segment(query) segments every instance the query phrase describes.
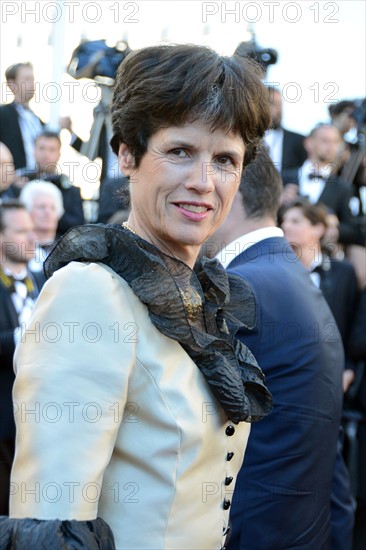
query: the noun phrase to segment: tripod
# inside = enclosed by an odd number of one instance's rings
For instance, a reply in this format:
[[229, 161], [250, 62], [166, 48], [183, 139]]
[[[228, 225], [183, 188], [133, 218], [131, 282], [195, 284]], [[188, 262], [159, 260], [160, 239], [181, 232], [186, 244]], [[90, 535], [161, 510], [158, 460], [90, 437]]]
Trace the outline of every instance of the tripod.
[[98, 83], [101, 90], [101, 100], [94, 110], [94, 118], [90, 133], [89, 141], [83, 143], [79, 153], [87, 157], [91, 160], [94, 160], [98, 155], [98, 151], [102, 129], [105, 127], [107, 137], [112, 135], [112, 126], [110, 114], [110, 106], [113, 92], [111, 86], [102, 83]]

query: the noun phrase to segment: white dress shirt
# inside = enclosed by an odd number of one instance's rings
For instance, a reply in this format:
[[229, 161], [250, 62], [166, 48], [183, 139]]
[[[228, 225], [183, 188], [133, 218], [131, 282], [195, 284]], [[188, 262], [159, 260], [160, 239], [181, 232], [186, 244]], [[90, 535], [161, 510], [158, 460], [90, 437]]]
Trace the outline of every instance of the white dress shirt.
[[281, 172], [282, 168], [282, 161], [283, 145], [284, 133], [282, 127], [277, 129], [270, 129], [265, 133], [264, 138], [264, 142], [268, 149], [269, 155], [272, 161], [279, 172]]
[[283, 232], [280, 228], [274, 227], [267, 227], [256, 230], [241, 236], [228, 244], [215, 256], [222, 264], [225, 270], [235, 258], [250, 247], [265, 239], [275, 237], [285, 237]]
[[[299, 189], [300, 195], [307, 197], [309, 201], [313, 204], [317, 203], [322, 193], [325, 186], [326, 180], [331, 174], [332, 170], [332, 166], [330, 165], [324, 168], [318, 168], [317, 163], [313, 164], [310, 160], [306, 160], [303, 165], [299, 170]], [[320, 178], [314, 178], [308, 177], [312, 174], [318, 174]]]
[[32, 110], [26, 108], [20, 104], [15, 104], [18, 115], [18, 119], [23, 141], [26, 158], [26, 167], [30, 169], [35, 168], [34, 147], [36, 137], [42, 132], [42, 126], [38, 117], [34, 114]]
[[323, 256], [321, 252], [319, 252], [314, 258], [314, 259], [308, 267], [310, 277], [313, 283], [316, 287], [320, 288], [321, 278], [319, 273], [315, 271], [316, 267], [321, 266], [322, 264]]

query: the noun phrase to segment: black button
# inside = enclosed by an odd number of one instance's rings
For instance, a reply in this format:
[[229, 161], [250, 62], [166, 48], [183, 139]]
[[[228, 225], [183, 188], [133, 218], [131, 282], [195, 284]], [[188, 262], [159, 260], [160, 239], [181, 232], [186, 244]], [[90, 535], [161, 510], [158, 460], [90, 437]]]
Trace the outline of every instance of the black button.
[[235, 452], [228, 452], [227, 455], [227, 461], [231, 461], [232, 457], [233, 459], [234, 453]]
[[225, 499], [223, 503], [223, 506], [224, 510], [228, 510], [230, 508], [231, 502], [230, 500], [226, 499]]
[[233, 478], [231, 475], [230, 477], [226, 477], [225, 481], [225, 485], [227, 486], [231, 484], [233, 480]]
[[226, 428], [226, 435], [231, 436], [235, 433], [235, 429], [234, 426], [230, 425]]

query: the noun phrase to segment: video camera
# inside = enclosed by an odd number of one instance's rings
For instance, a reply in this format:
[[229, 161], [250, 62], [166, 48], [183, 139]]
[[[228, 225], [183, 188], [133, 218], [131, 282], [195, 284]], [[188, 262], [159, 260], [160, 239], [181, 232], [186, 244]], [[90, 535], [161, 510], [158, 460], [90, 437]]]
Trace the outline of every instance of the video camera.
[[122, 40], [118, 42], [115, 46], [108, 46], [105, 39], [82, 42], [73, 52], [67, 71], [72, 76], [77, 79], [84, 78], [94, 79], [97, 77], [103, 77], [114, 80], [117, 70], [119, 65], [131, 50], [126, 42]]
[[252, 38], [248, 41], [244, 41], [239, 44], [235, 50], [234, 54], [242, 57], [247, 57], [253, 59], [263, 67], [264, 71], [266, 71], [269, 65], [276, 64], [278, 57], [278, 52], [275, 50], [270, 48], [266, 49], [260, 48], [256, 42], [254, 33], [252, 33]]

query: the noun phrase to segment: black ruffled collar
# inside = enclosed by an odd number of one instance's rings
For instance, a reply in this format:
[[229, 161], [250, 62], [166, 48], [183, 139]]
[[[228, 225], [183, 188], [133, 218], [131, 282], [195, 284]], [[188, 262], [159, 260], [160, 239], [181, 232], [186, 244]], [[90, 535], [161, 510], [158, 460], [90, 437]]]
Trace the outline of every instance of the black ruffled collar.
[[272, 411], [272, 397], [264, 383], [264, 375], [247, 347], [234, 337], [236, 332], [244, 326], [248, 329], [255, 327], [255, 301], [250, 287], [240, 278], [227, 273], [218, 261], [205, 258], [197, 262], [193, 271], [182, 262], [165, 254], [151, 244], [120, 225], [87, 224], [70, 229], [54, 247], [44, 264], [44, 270], [47, 277], [71, 261], [100, 262], [107, 264], [126, 281], [137, 296], [147, 307], [151, 320], [161, 333], [179, 342], [203, 373], [213, 393], [232, 422], [237, 423], [241, 421], [256, 422]]

